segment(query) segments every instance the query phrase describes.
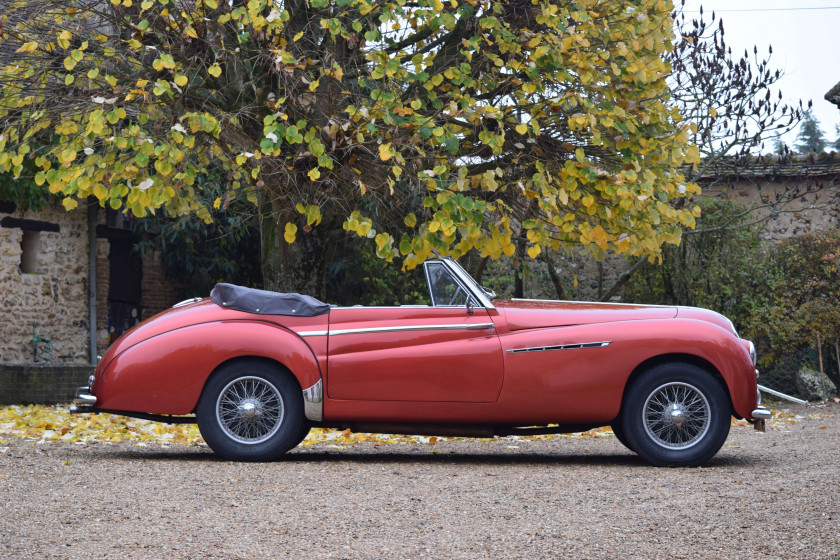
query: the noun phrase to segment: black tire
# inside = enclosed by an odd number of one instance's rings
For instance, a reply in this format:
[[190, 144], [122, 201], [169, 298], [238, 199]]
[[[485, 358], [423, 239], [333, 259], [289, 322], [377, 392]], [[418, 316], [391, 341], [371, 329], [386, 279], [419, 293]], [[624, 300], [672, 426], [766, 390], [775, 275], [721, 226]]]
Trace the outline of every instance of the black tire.
[[610, 426], [615, 436], [622, 445], [631, 451], [635, 453], [635, 451], [630, 445], [627, 439], [626, 434], [619, 418], [616, 418]]
[[730, 426], [731, 408], [729, 397], [722, 384], [704, 369], [687, 363], [675, 362], [655, 366], [634, 380], [628, 391], [619, 416], [628, 447], [653, 465], [695, 467], [706, 463], [718, 452], [727, 438]]
[[209, 378], [203, 390], [196, 409], [197, 423], [202, 436], [213, 451], [225, 459], [241, 461], [269, 461], [275, 459], [299, 443], [306, 424], [304, 416], [302, 392], [295, 378], [286, 370], [280, 366], [257, 360], [243, 360], [222, 366]]
[[310, 432], [312, 426], [310, 422], [306, 418], [302, 423], [301, 428], [296, 438], [296, 443], [291, 447], [297, 447], [307, 436]]

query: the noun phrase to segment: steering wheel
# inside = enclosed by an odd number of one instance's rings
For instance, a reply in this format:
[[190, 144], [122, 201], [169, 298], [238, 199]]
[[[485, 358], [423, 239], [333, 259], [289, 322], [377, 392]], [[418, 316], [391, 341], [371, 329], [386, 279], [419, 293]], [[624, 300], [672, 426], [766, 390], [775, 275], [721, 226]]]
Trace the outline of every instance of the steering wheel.
[[450, 306], [454, 305], [455, 302], [460, 294], [461, 288], [462, 287], [458, 286], [455, 292], [450, 300], [448, 304]]

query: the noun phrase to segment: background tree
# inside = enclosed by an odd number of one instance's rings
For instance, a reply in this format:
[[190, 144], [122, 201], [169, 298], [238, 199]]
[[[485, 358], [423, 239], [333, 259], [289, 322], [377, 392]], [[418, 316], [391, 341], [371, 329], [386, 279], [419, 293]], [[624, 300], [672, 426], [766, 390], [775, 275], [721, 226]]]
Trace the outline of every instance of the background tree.
[[836, 139], [833, 144], [833, 148], [838, 151], [840, 151], [840, 124], [836, 125], [835, 124], [835, 129]]
[[[757, 46], [739, 56], [733, 54], [725, 39], [725, 24], [713, 13], [708, 17], [701, 6], [697, 17], [689, 17], [684, 10], [684, 0], [675, 13], [677, 36], [674, 49], [667, 54], [673, 71], [669, 79], [674, 102], [687, 121], [691, 123], [692, 139], [698, 147], [701, 158], [700, 163], [686, 170], [687, 178], [696, 181], [774, 166], [791, 158], [790, 150], [781, 142], [781, 136], [796, 128], [806, 113], [802, 103], [791, 105], [784, 103], [781, 91], [774, 89], [783, 72], [771, 66], [772, 47], [768, 47], [767, 56], [760, 56]], [[705, 212], [721, 214], [704, 216], [705, 226], [696, 231], [687, 231], [686, 235], [733, 234], [735, 229], [769, 219], [783, 212], [797, 211], [812, 204], [808, 198], [819, 186], [792, 185], [770, 193], [756, 193], [753, 203], [734, 212], [725, 204], [704, 204]], [[614, 285], [601, 289], [602, 299], [608, 300], [618, 294], [625, 284], [648, 260], [639, 257]], [[760, 155], [769, 141], [773, 142], [775, 158]], [[668, 254], [668, 260], [689, 255], [680, 250]], [[713, 246], [718, 242], [714, 238], [707, 243], [696, 240], [691, 243], [701, 246]]]
[[810, 110], [805, 114], [797, 136], [797, 147], [800, 153], [806, 155], [810, 153], [823, 153], [827, 146], [827, 142], [821, 129], [819, 121], [814, 117]]
[[692, 140], [700, 149], [701, 163], [692, 170], [690, 177], [695, 180], [712, 170], [720, 171], [730, 168], [743, 167], [750, 157], [763, 149], [768, 141], [776, 140], [796, 127], [804, 115], [801, 102], [796, 106], [783, 103], [781, 91], [773, 89], [783, 73], [771, 66], [772, 46], [768, 47], [767, 56], [759, 56], [758, 46], [754, 46], [752, 55], [746, 51], [740, 56], [734, 55], [725, 40], [724, 22], [713, 11], [708, 23], [701, 5], [698, 17], [688, 18], [684, 12], [684, 1], [675, 16], [679, 36], [673, 49], [667, 56], [673, 70], [670, 80], [674, 101], [686, 119], [693, 124]]
[[[35, 183], [61, 195], [68, 210], [91, 195], [104, 205], [143, 216], [163, 208], [172, 216], [192, 212], [207, 221], [242, 197], [260, 208], [265, 287], [323, 294], [325, 261], [331, 233], [341, 228], [375, 240], [376, 255], [388, 259], [401, 254], [408, 269], [436, 251], [459, 256], [473, 249], [490, 258], [515, 252], [514, 236], [524, 237], [527, 254], [535, 257], [544, 247], [585, 246], [598, 256], [608, 249], [632, 255], [657, 255], [663, 242], [678, 243], [683, 228], [693, 226], [697, 210], [685, 200], [698, 190], [677, 169], [698, 159], [665, 81], [669, 68], [662, 55], [672, 48], [671, 3], [663, 0], [546, 2], [309, 0], [251, 1], [96, 0], [7, 2], [0, 27], [4, 44], [15, 46], [14, 60], [0, 72], [0, 168], [22, 175], [24, 159], [36, 165]], [[197, 178], [212, 165], [223, 169], [226, 191], [206, 205]]]
[[[698, 227], [705, 234], [685, 236], [681, 246], [665, 248], [661, 264], [646, 263], [628, 283], [624, 296], [634, 302], [693, 306], [718, 310], [741, 326], [750, 322], [754, 306], [754, 294], [763, 289], [765, 249], [761, 244], [760, 227], [751, 223], [739, 223], [744, 220], [745, 207], [732, 201], [704, 198], [701, 204], [704, 213], [698, 221]], [[740, 227], [731, 228], [733, 222]]]

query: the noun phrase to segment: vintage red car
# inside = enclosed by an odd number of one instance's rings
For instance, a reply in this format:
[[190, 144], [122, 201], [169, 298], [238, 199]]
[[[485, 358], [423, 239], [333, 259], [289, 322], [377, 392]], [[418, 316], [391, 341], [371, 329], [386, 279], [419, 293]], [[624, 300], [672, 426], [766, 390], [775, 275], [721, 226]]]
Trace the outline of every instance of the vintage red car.
[[138, 325], [116, 341], [102, 358], [88, 386], [78, 389], [73, 412], [105, 411], [166, 422], [197, 422], [204, 439], [216, 453], [228, 459], [258, 461], [275, 459], [301, 442], [313, 425], [367, 432], [486, 437], [507, 435], [575, 432], [608, 425], [624, 445], [654, 465], [698, 466], [713, 458], [728, 436], [731, 415], [762, 425], [771, 413], [760, 405], [753, 343], [739, 338], [731, 322], [720, 314], [698, 308], [531, 300], [500, 301], [476, 283], [454, 259], [429, 260], [424, 264], [431, 305], [384, 307], [334, 307], [300, 294], [280, 294], [219, 283], [208, 299], [188, 300]]

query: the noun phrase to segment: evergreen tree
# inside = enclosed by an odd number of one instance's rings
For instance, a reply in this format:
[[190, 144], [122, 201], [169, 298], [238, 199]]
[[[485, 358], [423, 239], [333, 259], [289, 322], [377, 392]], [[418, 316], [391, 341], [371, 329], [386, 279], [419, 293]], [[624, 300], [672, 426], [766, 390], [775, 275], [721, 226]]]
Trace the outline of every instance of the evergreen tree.
[[819, 122], [813, 115], [810, 109], [805, 115], [802, 121], [797, 138], [798, 142], [796, 146], [801, 154], [807, 154], [812, 152], [821, 153], [825, 151], [827, 144]]
[[836, 125], [835, 126], [835, 131], [837, 135], [837, 137], [833, 144], [833, 146], [835, 150], [840, 151], [840, 124]]

